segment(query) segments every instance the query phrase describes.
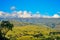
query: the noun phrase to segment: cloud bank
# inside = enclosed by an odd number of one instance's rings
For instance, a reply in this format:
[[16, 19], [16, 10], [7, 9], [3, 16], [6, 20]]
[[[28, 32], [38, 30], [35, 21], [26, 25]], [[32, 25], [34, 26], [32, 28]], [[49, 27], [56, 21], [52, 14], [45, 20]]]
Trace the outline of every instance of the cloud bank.
[[13, 11], [12, 13], [8, 13], [6, 12], [0, 11], [0, 18], [60, 18], [60, 16], [57, 14], [52, 15], [54, 16], [42, 15], [38, 12], [34, 13], [36, 14], [32, 14], [32, 12], [28, 11], [30, 12], [26, 11]]

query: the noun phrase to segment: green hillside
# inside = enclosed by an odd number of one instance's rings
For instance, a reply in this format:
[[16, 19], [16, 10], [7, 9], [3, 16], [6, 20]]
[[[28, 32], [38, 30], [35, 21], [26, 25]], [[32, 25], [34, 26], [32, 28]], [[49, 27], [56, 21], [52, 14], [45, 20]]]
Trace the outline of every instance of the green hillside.
[[[54, 29], [56, 28], [52, 28], [47, 26], [40, 23], [32, 23], [24, 22], [20, 22], [15, 20], [11, 20], [8, 22], [7, 20], [4, 24], [4, 21], [0, 23], [1, 24], [0, 29], [0, 30], [2, 37], [5, 37], [10, 40], [52, 40], [59, 39], [60, 40], [60, 35], [57, 31], [57, 30]], [[12, 28], [11, 29], [11, 24], [13, 24]], [[9, 22], [10, 22], [10, 23], [9, 24]], [[4, 26], [3, 27], [3, 25], [4, 25]], [[52, 32], [52, 33], [51, 34], [51, 32]]]
[[[32, 37], [32, 40], [35, 40], [37, 37], [39, 39], [47, 37], [51, 31], [56, 31], [54, 30], [53, 29], [48, 27], [44, 25], [33, 25], [27, 23], [25, 23], [29, 25], [20, 26], [16, 26], [12, 28], [14, 29], [12, 31], [8, 31], [6, 35], [6, 37], [12, 40], [31, 40]], [[25, 24], [24, 22], [23, 24]], [[39, 37], [39, 35], [40, 35], [40, 36]], [[36, 36], [36, 37], [35, 38], [35, 36]]]

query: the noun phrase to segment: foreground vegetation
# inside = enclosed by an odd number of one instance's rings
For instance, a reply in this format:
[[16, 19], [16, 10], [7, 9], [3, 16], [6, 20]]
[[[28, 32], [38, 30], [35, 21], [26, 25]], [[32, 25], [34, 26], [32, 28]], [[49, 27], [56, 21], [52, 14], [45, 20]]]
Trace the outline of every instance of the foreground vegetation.
[[[42, 25], [42, 24], [38, 25], [38, 24], [32, 24], [32, 23], [21, 23], [20, 26], [17, 26], [13, 24], [11, 25], [11, 23], [8, 23], [9, 25], [4, 25], [4, 22], [3, 23], [1, 22], [1, 28], [0, 31], [1, 31], [1, 35], [2, 35], [2, 37], [4, 37], [7, 38], [8, 40], [60, 40], [60, 34], [58, 33], [58, 34], [53, 33], [51, 34], [51, 32], [56, 32], [56, 30], [52, 29], [53, 28], [47, 27], [48, 26]], [[3, 25], [4, 25], [4, 26]], [[13, 26], [14, 25], [14, 26]]]

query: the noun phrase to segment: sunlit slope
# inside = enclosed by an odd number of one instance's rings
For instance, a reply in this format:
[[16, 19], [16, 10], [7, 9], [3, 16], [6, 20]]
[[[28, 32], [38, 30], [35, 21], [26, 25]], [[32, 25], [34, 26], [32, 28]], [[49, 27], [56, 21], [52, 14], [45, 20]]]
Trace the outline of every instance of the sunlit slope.
[[18, 26], [13, 28], [13, 30], [8, 32], [6, 35], [7, 38], [15, 37], [20, 38], [18, 37], [29, 36], [30, 38], [30, 36], [34, 37], [32, 36], [38, 34], [43, 34], [44, 36], [49, 34], [50, 31], [54, 31], [52, 29], [46, 26], [42, 25], [26, 25], [24, 26], [18, 27]]

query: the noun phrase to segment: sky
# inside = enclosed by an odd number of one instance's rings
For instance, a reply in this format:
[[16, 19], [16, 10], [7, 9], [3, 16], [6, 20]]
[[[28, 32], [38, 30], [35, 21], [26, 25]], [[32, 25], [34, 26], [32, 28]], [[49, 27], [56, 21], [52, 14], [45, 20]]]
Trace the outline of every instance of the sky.
[[[50, 16], [48, 17], [52, 16], [59, 17], [60, 15], [60, 0], [0, 0], [0, 11], [7, 12], [10, 14], [11, 14], [11, 12], [15, 11], [19, 12], [17, 11], [23, 11], [23, 14], [25, 11], [25, 13], [29, 12], [33, 14], [35, 15], [33, 16], [39, 16], [40, 18], [41, 15], [45, 17], [46, 15], [46, 17]], [[40, 14], [40, 16], [35, 14], [38, 13]], [[29, 14], [26, 14], [26, 16], [29, 16]], [[15, 15], [16, 15], [16, 14], [15, 13]]]

